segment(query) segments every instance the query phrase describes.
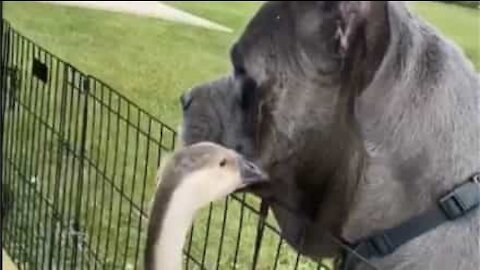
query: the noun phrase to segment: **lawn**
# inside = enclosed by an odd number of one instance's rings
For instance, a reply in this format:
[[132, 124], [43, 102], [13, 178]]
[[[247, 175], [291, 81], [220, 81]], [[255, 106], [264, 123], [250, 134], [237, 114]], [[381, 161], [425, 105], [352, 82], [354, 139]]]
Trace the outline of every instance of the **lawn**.
[[[178, 95], [196, 83], [216, 77], [229, 69], [228, 62], [229, 47], [236, 35], [152, 19], [100, 11], [86, 10], [70, 7], [62, 7], [33, 2], [5, 2], [5, 16], [17, 30], [63, 59], [68, 61], [82, 70], [98, 77], [107, 82], [144, 108], [175, 128], [179, 124]], [[227, 26], [239, 29], [257, 7], [259, 3], [243, 3], [224, 15]], [[228, 21], [229, 14], [236, 14]], [[222, 23], [221, 16], [217, 16]]]
[[480, 70], [480, 9], [473, 9], [460, 6], [453, 4], [446, 4], [438, 2], [427, 1], [420, 1], [411, 3], [416, 11], [438, 29], [446, 36], [450, 38], [460, 46], [468, 57], [472, 60], [478, 70]]
[[[11, 23], [13, 27], [43, 47], [87, 73], [92, 74], [106, 82], [143, 108], [171, 126], [176, 127], [180, 121], [180, 114], [178, 106], [178, 97], [180, 93], [197, 83], [210, 79], [229, 71], [228, 51], [230, 46], [241, 32], [245, 24], [262, 2], [204, 2], [176, 1], [169, 4], [224, 25], [234, 29], [234, 33], [230, 34], [147, 18], [106, 12], [56, 6], [33, 2], [5, 2], [5, 16]], [[220, 229], [225, 218], [227, 224], [225, 228], [224, 252], [220, 265], [231, 268], [232, 261], [236, 261], [235, 269], [247, 269], [251, 259], [258, 218], [247, 209], [242, 209], [239, 202], [229, 199], [202, 213], [195, 227], [191, 252], [198, 258], [203, 258], [208, 265], [215, 265], [221, 236]], [[412, 4], [415, 10], [459, 44], [476, 65], [480, 69], [479, 40], [479, 11], [438, 3], [417, 2]], [[296, 255], [287, 248], [285, 243], [280, 243], [273, 232], [267, 229], [258, 269], [269, 269], [275, 259], [276, 250], [280, 244], [279, 269], [292, 269], [297, 260]], [[314, 264], [300, 257], [298, 269], [315, 269]], [[212, 225], [209, 232], [210, 238], [206, 238], [207, 228], [203, 225], [211, 218]], [[242, 234], [238, 236], [238, 227], [241, 222], [243, 226]], [[235, 247], [239, 238], [240, 246]], [[228, 208], [228, 215], [223, 211]], [[250, 202], [255, 200], [249, 197]]]
[[[14, 27], [44, 47], [83, 70], [104, 80], [141, 106], [175, 128], [180, 122], [177, 101], [180, 93], [195, 84], [215, 77], [229, 70], [228, 51], [230, 46], [261, 2], [212, 2], [174, 1], [169, 4], [225, 25], [234, 29], [234, 34], [229, 34], [157, 20], [101, 11], [81, 10], [77, 8], [53, 6], [39, 3], [25, 2], [5, 2], [5, 17], [12, 23]], [[479, 69], [480, 67], [479, 43], [480, 19], [479, 11], [441, 3], [419, 2], [413, 4], [415, 9], [461, 46]]]

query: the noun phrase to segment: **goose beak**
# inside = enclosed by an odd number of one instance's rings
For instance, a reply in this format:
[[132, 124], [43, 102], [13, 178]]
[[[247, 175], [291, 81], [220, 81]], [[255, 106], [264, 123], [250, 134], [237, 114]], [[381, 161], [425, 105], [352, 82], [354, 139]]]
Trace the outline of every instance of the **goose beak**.
[[269, 179], [268, 178], [267, 174], [256, 165], [242, 157], [240, 157], [239, 160], [240, 174], [242, 183], [247, 186], [248, 185], [265, 182]]

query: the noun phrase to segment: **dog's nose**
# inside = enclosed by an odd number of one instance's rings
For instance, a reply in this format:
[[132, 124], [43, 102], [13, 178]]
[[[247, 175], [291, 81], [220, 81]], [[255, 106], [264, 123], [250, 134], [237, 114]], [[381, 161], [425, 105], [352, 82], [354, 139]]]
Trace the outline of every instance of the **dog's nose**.
[[193, 99], [192, 95], [190, 91], [188, 91], [183, 94], [182, 94], [180, 98], [180, 102], [184, 111], [188, 109], [188, 108], [191, 104]]

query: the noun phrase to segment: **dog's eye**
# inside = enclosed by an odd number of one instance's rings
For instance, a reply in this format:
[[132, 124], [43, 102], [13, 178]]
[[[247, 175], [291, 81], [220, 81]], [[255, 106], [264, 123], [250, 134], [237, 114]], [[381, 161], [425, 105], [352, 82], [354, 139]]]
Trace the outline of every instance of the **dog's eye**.
[[231, 60], [233, 67], [234, 71], [234, 75], [237, 77], [238, 76], [243, 76], [247, 74], [244, 64], [243, 60], [239, 47], [236, 45], [234, 45], [230, 53], [231, 53]]
[[246, 75], [246, 71], [244, 67], [240, 66], [234, 66], [234, 76], [238, 77], [240, 76], [244, 76]]
[[224, 167], [227, 163], [227, 161], [225, 158], [221, 160], [219, 164], [220, 167]]
[[256, 93], [255, 93], [257, 86], [256, 82], [252, 79], [248, 77], [244, 79], [242, 83], [241, 96], [240, 104], [241, 108], [245, 110], [249, 108], [253, 102], [255, 98]]

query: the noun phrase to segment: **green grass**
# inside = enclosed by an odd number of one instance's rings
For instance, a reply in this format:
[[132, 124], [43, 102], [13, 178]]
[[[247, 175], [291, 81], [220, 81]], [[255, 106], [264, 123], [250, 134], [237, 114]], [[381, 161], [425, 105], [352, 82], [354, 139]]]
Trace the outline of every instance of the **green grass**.
[[[170, 4], [195, 14], [205, 17], [234, 29], [234, 33], [230, 34], [141, 17], [67, 7], [55, 6], [32, 2], [5, 2], [5, 16], [17, 30], [54, 54], [70, 62], [81, 70], [102, 79], [146, 110], [175, 128], [180, 123], [180, 114], [177, 102], [179, 94], [197, 83], [214, 78], [229, 71], [228, 51], [248, 20], [258, 7], [261, 2], [207, 2], [175, 1]], [[414, 4], [415, 9], [461, 46], [479, 68], [479, 12], [452, 5], [419, 2]], [[196, 222], [193, 238], [192, 252], [196, 258], [202, 258], [205, 241], [208, 246], [205, 259], [208, 265], [215, 265], [225, 204], [223, 201], [212, 208], [212, 223], [209, 239], [205, 240], [206, 232], [205, 225], [209, 217], [209, 209], [201, 213]], [[220, 270], [231, 265], [236, 247], [241, 208], [238, 202], [229, 198], [227, 222]], [[236, 269], [249, 269], [258, 217], [245, 209], [243, 227]], [[271, 269], [279, 239], [267, 229], [258, 269]], [[283, 243], [278, 269], [292, 269], [296, 259], [295, 254]], [[131, 148], [121, 149], [120, 162], [133, 159], [135, 151]], [[98, 163], [108, 154], [104, 146], [94, 145], [101, 153], [90, 157]], [[94, 182], [95, 176], [88, 174], [87, 189], [95, 195], [97, 191]], [[299, 269], [315, 269], [314, 264], [301, 258]], [[119, 212], [117, 198], [107, 194], [105, 200], [114, 204], [115, 213]], [[127, 163], [127, 179], [131, 179], [135, 173], [132, 165]], [[91, 116], [97, 123], [106, 117], [97, 109], [97, 116]], [[47, 152], [47, 158], [53, 162], [57, 159], [56, 152]], [[150, 179], [147, 194], [151, 194], [155, 183]], [[94, 232], [100, 232], [105, 228], [100, 226], [89, 228]], [[108, 141], [107, 137], [98, 130], [94, 134]], [[248, 202], [257, 208], [256, 200], [249, 196]], [[128, 136], [132, 142], [135, 136], [119, 135], [121, 142]], [[21, 118], [27, 127], [34, 120]], [[153, 175], [155, 164], [150, 164], [149, 175]], [[38, 147], [37, 151], [45, 152], [49, 150]], [[29, 170], [26, 162], [21, 170]], [[107, 170], [110, 175], [115, 175], [113, 169]], [[140, 156], [149, 150], [140, 150]], [[127, 223], [119, 218], [123, 227]], [[30, 146], [30, 140], [25, 139], [26, 143]], [[122, 125], [119, 130], [126, 129]]]
[[[213, 31], [181, 24], [172, 23], [154, 19], [100, 11], [84, 10], [72, 7], [63, 7], [31, 2], [6, 2], [5, 7], [5, 16], [17, 30], [60, 57], [70, 62], [79, 68], [104, 80], [144, 108], [172, 126], [177, 127], [179, 120], [178, 95], [193, 85], [204, 80], [212, 79], [229, 70], [228, 61], [229, 47], [237, 35]], [[258, 5], [257, 3], [244, 3], [234, 9], [236, 14], [235, 19], [227, 20], [235, 29], [239, 29], [241, 24], [247, 20]], [[208, 6], [214, 4], [202, 4]]]
[[253, 15], [262, 3], [261, 1], [233, 1], [229, 2], [223, 1], [214, 2], [210, 1], [169, 1], [168, 4], [199, 16], [207, 18], [213, 21], [224, 25], [233, 29], [235, 34], [241, 33], [252, 13]]
[[[180, 93], [197, 83], [211, 79], [229, 71], [228, 50], [261, 2], [209, 2], [175, 1], [168, 3], [185, 10], [223, 24], [235, 30], [233, 34], [229, 34], [152, 19], [100, 11], [86, 10], [70, 7], [62, 7], [30, 2], [5, 2], [5, 16], [14, 27], [39, 44], [83, 70], [98, 77], [107, 82], [144, 108], [175, 128], [179, 123], [178, 97]], [[480, 64], [479, 45], [480, 18], [479, 11], [453, 5], [420, 2], [413, 5], [416, 10], [435, 25], [447, 36], [456, 41], [479, 68]]]
[[430, 2], [421, 1], [412, 3], [414, 10], [428, 21], [446, 36], [456, 42], [463, 50], [476, 66], [477, 70], [480, 70], [480, 9], [476, 9], [468, 8], [453, 4], [446, 4], [438, 2]]

